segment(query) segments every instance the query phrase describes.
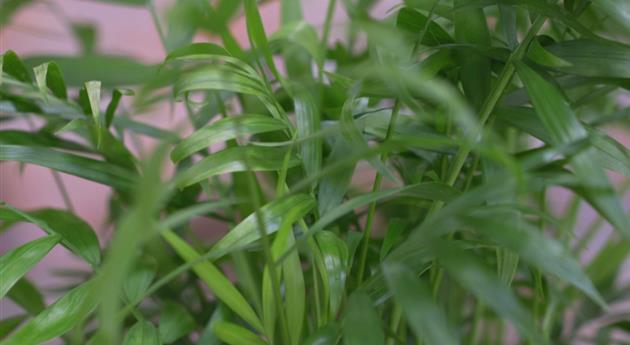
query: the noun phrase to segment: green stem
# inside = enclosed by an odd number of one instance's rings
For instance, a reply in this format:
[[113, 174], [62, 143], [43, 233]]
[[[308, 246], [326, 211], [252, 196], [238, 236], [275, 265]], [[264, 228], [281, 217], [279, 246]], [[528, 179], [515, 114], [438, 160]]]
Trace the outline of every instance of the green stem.
[[[257, 226], [260, 236], [265, 257], [271, 280], [274, 297], [275, 306], [280, 318], [280, 325], [282, 338], [284, 344], [290, 344], [290, 339], [287, 320], [282, 301], [282, 296], [280, 290], [280, 286], [271, 250], [271, 246], [266, 227], [263, 217], [260, 211], [260, 198], [258, 191], [256, 178], [253, 171], [252, 172], [249, 168], [246, 173], [248, 186], [251, 194]], [[244, 159], [247, 167], [250, 166], [247, 156], [245, 154]]]
[[[373, 220], [376, 208], [376, 202], [372, 202], [369, 206], [363, 237], [357, 276], [357, 286], [363, 282], [368, 250], [373, 226]], [[400, 103], [398, 99], [396, 99], [394, 105], [384, 141], [390, 140], [395, 128], [400, 107]], [[382, 175], [378, 172], [377, 172], [373, 183], [372, 192], [376, 192], [380, 189], [382, 181]], [[383, 162], [387, 160], [387, 154], [383, 154], [381, 158]]]
[[325, 23], [324, 21], [322, 36], [321, 44], [322, 54], [322, 59], [318, 63], [318, 79], [321, 84], [323, 77], [323, 65], [325, 61], [325, 58], [327, 54], [328, 45], [328, 41], [333, 17], [336, 4], [336, 0], [329, 0], [326, 12]]

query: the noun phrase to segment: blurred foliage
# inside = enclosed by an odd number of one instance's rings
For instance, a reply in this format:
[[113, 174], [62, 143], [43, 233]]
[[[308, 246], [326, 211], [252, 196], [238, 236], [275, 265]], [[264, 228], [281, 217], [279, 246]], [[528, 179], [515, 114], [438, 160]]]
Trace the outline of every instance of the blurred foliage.
[[[41, 166], [110, 187], [109, 220], [115, 230], [110, 241], [100, 244], [92, 228], [73, 213], [73, 198], [58, 184], [68, 209], [19, 210], [4, 202], [0, 208], [1, 232], [20, 222], [33, 223], [47, 234], [0, 256], [0, 294], [18, 304], [23, 313], [0, 320], [1, 345], [33, 345], [60, 338], [63, 344], [234, 344], [353, 344], [362, 345], [427, 344], [621, 344], [620, 334], [628, 336], [628, 315], [608, 308], [630, 296], [630, 287], [616, 282], [630, 251], [630, 221], [622, 197], [630, 185], [630, 151], [606, 133], [606, 127], [628, 128], [630, 112], [619, 100], [630, 91], [629, 1], [621, 0], [453, 0], [407, 0], [389, 9], [381, 20], [374, 16], [378, 1], [328, 0], [324, 24], [320, 28], [304, 21], [302, 4], [296, 0], [280, 0], [279, 31], [266, 32], [256, 0], [180, 0], [159, 14], [151, 0], [101, 2], [145, 8], [151, 14], [166, 53], [162, 65], [147, 65], [129, 57], [99, 52], [97, 29], [89, 24], [67, 23], [82, 50], [75, 56], [23, 56], [7, 49], [0, 60], [0, 109], [3, 125], [28, 122], [30, 130], [0, 129], [0, 160]], [[39, 284], [25, 275], [58, 244], [88, 263], [91, 271], [63, 271], [73, 283], [55, 303], [45, 305]], [[141, 116], [156, 105], [181, 102], [194, 133], [183, 137], [176, 129], [155, 127]], [[231, 230], [214, 241], [201, 239], [190, 223], [198, 218], [213, 219]], [[0, 25], [9, 25], [13, 15], [35, 1], [8, 1], [0, 5]], [[242, 47], [229, 28], [239, 17], [245, 20], [250, 45]], [[563, 212], [553, 212], [549, 205], [561, 188], [571, 195]], [[590, 206], [598, 215], [591, 224], [582, 224], [581, 212]], [[144, 136], [159, 143], [151, 154], [137, 145]], [[353, 178], [375, 175], [368, 188], [352, 184]], [[337, 6], [348, 16], [344, 24], [332, 22]], [[594, 238], [606, 238], [602, 250], [588, 249]], [[610, 183], [608, 171], [624, 178], [620, 186]], [[345, 38], [331, 43], [331, 30], [343, 32]], [[192, 42], [198, 33], [215, 43]], [[164, 165], [175, 166], [173, 175], [162, 175]], [[595, 322], [599, 324], [594, 334], [584, 331]], [[605, 223], [617, 230], [606, 236]], [[584, 263], [585, 252], [595, 257]]]

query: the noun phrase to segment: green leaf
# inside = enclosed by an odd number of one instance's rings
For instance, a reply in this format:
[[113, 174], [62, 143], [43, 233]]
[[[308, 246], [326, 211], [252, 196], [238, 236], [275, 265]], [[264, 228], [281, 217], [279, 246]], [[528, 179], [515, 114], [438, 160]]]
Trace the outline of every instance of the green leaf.
[[89, 224], [80, 218], [73, 214], [63, 210], [53, 209], [41, 209], [28, 212], [24, 212], [14, 208], [9, 205], [5, 205], [6, 211], [0, 214], [0, 218], [6, 218], [10, 212], [13, 221], [25, 221], [35, 224], [51, 235], [60, 235], [62, 244], [75, 254], [83, 258], [95, 268], [99, 265], [101, 257], [98, 239], [94, 231]]
[[[293, 223], [307, 214], [314, 208], [315, 204], [313, 197], [303, 194], [297, 194], [288, 197], [275, 200], [262, 207], [259, 211], [266, 226], [267, 233], [271, 234], [277, 231], [285, 218], [290, 215], [289, 224]], [[209, 253], [211, 258], [219, 258], [233, 251], [243, 249], [260, 238], [260, 234], [257, 223], [256, 216], [253, 212], [243, 220], [212, 247]]]
[[627, 33], [630, 33], [630, 5], [627, 1], [621, 0], [598, 0], [600, 1], [595, 1], [591, 4], [611, 18], [616, 22], [625, 28]]
[[551, 67], [562, 72], [589, 77], [630, 78], [630, 46], [607, 40], [577, 39], [579, 40], [564, 41], [545, 47], [550, 53], [568, 63], [570, 65], [552, 65]]
[[319, 132], [320, 130], [320, 113], [314, 100], [307, 90], [299, 90], [294, 96], [294, 104], [297, 127], [297, 139], [308, 138], [306, 142], [300, 145], [300, 151], [305, 170], [308, 176], [312, 177], [317, 175], [321, 169], [322, 155], [322, 143], [320, 138], [309, 138]]
[[343, 328], [344, 340], [344, 345], [383, 345], [385, 342], [385, 336], [382, 328], [381, 319], [372, 305], [372, 302], [366, 293], [360, 290], [354, 292], [349, 299]]
[[221, 304], [219, 304], [212, 314], [212, 315], [200, 336], [198, 342], [197, 340], [197, 345], [220, 345], [221, 343], [214, 331], [214, 327], [218, 322], [225, 321], [226, 315], [225, 307]]
[[419, 341], [423, 341], [428, 344], [459, 344], [458, 340], [449, 326], [444, 312], [436, 303], [433, 299], [430, 288], [409, 270], [400, 264], [386, 262], [383, 266], [384, 274], [395, 299], [404, 311], [407, 321]]
[[380, 260], [382, 261], [401, 238], [406, 226], [405, 222], [400, 219], [392, 219], [388, 225], [386, 233], [381, 246], [380, 255]]
[[23, 276], [9, 291], [7, 297], [14, 301], [18, 305], [20, 306], [31, 315], [36, 315], [45, 309], [46, 306], [42, 295], [32, 283]]
[[187, 335], [196, 327], [195, 321], [185, 307], [177, 303], [168, 301], [161, 309], [159, 325], [159, 336], [162, 342], [166, 344], [172, 343], [178, 339]]
[[0, 5], [0, 26], [5, 27], [7, 23], [9, 23], [13, 15], [19, 11], [23, 7], [27, 6], [35, 0], [5, 0]]
[[478, 259], [457, 246], [446, 241], [435, 239], [428, 245], [439, 262], [454, 280], [466, 289], [471, 291], [474, 295], [486, 305], [490, 306], [494, 311], [502, 317], [512, 321], [521, 334], [540, 343], [544, 344], [532, 321], [532, 317], [523, 306], [521, 306], [513, 292], [494, 274], [489, 271]]
[[113, 187], [122, 190], [130, 190], [133, 184], [134, 176], [130, 171], [121, 168], [117, 166], [93, 159], [41, 147], [31, 147], [16, 145], [8, 145], [0, 144], [0, 161], [5, 160], [12, 160], [21, 162], [34, 164], [46, 167]]
[[[516, 217], [516, 213], [510, 210], [493, 210], [485, 211], [480, 209], [480, 213], [462, 217], [462, 224], [472, 227], [490, 241], [494, 242], [519, 254], [522, 259], [529, 262], [537, 267], [542, 271], [553, 274], [577, 287], [597, 303], [606, 308], [605, 302], [588, 277], [582, 270], [577, 260], [573, 258], [570, 252], [555, 240], [546, 236], [536, 229]], [[507, 223], [500, 219], [514, 219]]]
[[630, 252], [630, 241], [626, 240], [617, 241], [613, 239], [608, 242], [598, 253], [587, 267], [586, 270], [588, 275], [595, 285], [599, 287], [608, 283], [612, 284], [619, 273], [618, 271], [624, 261]]
[[67, 92], [65, 82], [62, 74], [57, 64], [53, 63], [46, 63], [35, 67], [34, 69], [36, 81], [40, 91], [46, 93], [48, 88], [54, 96], [63, 100], [67, 99]]
[[0, 143], [10, 145], [33, 146], [38, 146], [52, 148], [58, 148], [77, 151], [89, 151], [90, 149], [78, 143], [60, 138], [49, 133], [14, 130], [4, 130], [0, 132]]
[[191, 42], [199, 24], [202, 20], [202, 12], [198, 1], [194, 0], [181, 0], [173, 4], [174, 5], [167, 11], [167, 27], [165, 41], [165, 45], [168, 51], [180, 48], [187, 45]]
[[432, 47], [442, 44], [450, 44], [454, 42], [453, 38], [438, 24], [431, 19], [427, 25], [428, 18], [417, 10], [409, 7], [404, 7], [399, 10], [396, 19], [396, 25], [400, 28], [413, 34], [419, 37], [423, 33], [421, 44]]
[[[343, 200], [349, 186], [356, 167], [357, 162], [351, 162], [352, 164], [338, 173], [326, 175], [320, 179], [318, 189], [318, 210], [320, 215], [323, 216], [337, 207]], [[353, 153], [353, 147], [347, 141], [342, 138], [337, 138], [332, 146], [331, 152], [326, 159], [325, 166], [332, 165], [347, 157]]]
[[[321, 48], [321, 45], [317, 36], [317, 33], [313, 27], [304, 21], [297, 21], [284, 25], [270, 37], [270, 43], [272, 46], [276, 44], [286, 44], [289, 46], [298, 46], [305, 50], [312, 58], [317, 63], [321, 63], [324, 58], [324, 53]], [[300, 3], [295, 1], [291, 0], [289, 2]]]
[[[599, 165], [605, 168], [619, 173], [630, 178], [630, 150], [616, 140], [602, 132], [585, 124], [582, 124], [590, 134], [588, 140], [597, 152], [594, 156]], [[495, 113], [499, 121], [504, 122], [517, 128], [547, 143], [552, 143], [551, 136], [540, 119], [532, 108], [518, 107], [512, 107], [508, 108], [499, 108]]]
[[93, 286], [93, 281], [88, 281], [73, 289], [50, 306], [45, 310], [29, 321], [9, 337], [2, 345], [38, 345], [47, 341], [63, 335], [82, 322], [95, 308], [97, 303], [96, 299], [90, 298], [90, 292]]
[[177, 144], [171, 153], [171, 158], [174, 162], [178, 162], [202, 149], [209, 147], [214, 144], [227, 141], [249, 135], [280, 130], [287, 128], [287, 125], [283, 122], [265, 115], [249, 114], [241, 114], [241, 115], [225, 118], [201, 128]]
[[[234, 312], [258, 330], [263, 330], [263, 327], [258, 317], [244, 298], [232, 283], [218, 268], [209, 261], [200, 261], [192, 267], [194, 272], [206, 283], [215, 296]], [[200, 255], [189, 245], [173, 232], [167, 230], [160, 233], [162, 237], [168, 242], [182, 259], [188, 263], [195, 262], [199, 259]]]
[[62, 236], [61, 243], [75, 254], [83, 258], [94, 267], [98, 266], [101, 259], [100, 247], [96, 234], [90, 225], [82, 219], [73, 214], [63, 210], [53, 209], [41, 209], [29, 212], [30, 215], [46, 223], [53, 232]]
[[[79, 87], [83, 85], [86, 80], [99, 80], [104, 88], [119, 87], [138, 84], [148, 82], [156, 76], [157, 69], [157, 65], [147, 65], [125, 56], [103, 55], [66, 56], [52, 55], [27, 56], [24, 60], [25, 65], [32, 67], [40, 65], [47, 62], [53, 62], [57, 64], [60, 70], [64, 71], [64, 79], [68, 86], [75, 87]], [[98, 65], [98, 69], [93, 67]]]
[[216, 336], [224, 342], [229, 345], [263, 345], [268, 344], [263, 341], [255, 334], [249, 330], [243, 327], [233, 323], [223, 321], [219, 321], [214, 325], [213, 329]]
[[[490, 79], [491, 75], [490, 64], [490, 60], [478, 53], [470, 50], [464, 50], [459, 55], [459, 59], [461, 67], [461, 80], [464, 91], [467, 97], [477, 110], [480, 109], [490, 91]], [[490, 46], [490, 37], [487, 26], [486, 19], [483, 9], [477, 8], [456, 10], [453, 15], [453, 21], [455, 32], [455, 41], [459, 43], [486, 46]], [[471, 0], [455, 0], [455, 6], [466, 6]]]
[[[586, 129], [582, 126], [558, 89], [524, 64], [518, 64], [517, 69], [537, 113], [550, 135], [553, 145], [560, 145], [579, 140], [587, 135]], [[592, 164], [594, 157], [594, 151], [588, 151], [571, 158], [571, 164], [575, 171], [575, 175], [585, 189], [590, 203], [618, 230], [626, 235], [630, 235], [630, 222], [606, 176], [601, 168]]]
[[264, 58], [270, 70], [277, 80], [281, 81], [282, 79], [276, 67], [268, 45], [267, 35], [266, 35], [261, 17], [257, 7], [256, 0], [244, 0], [244, 6], [247, 29], [248, 36], [252, 47]]
[[206, 59], [211, 58], [214, 56], [229, 56], [229, 53], [222, 47], [212, 43], [192, 43], [192, 44], [179, 48], [172, 50], [167, 56], [164, 61], [164, 65], [168, 63], [175, 60], [189, 60]]
[[2, 278], [0, 282], [0, 298], [3, 298], [11, 288], [16, 283], [56, 245], [60, 240], [60, 236], [53, 235], [37, 239], [10, 251], [0, 257], [0, 275]]
[[4, 53], [3, 57], [2, 72], [6, 73], [11, 76], [22, 82], [31, 83], [31, 77], [25, 65], [13, 50], [9, 50]]
[[0, 321], [0, 339], [4, 338], [18, 327], [23, 321], [27, 319], [28, 315], [16, 315], [14, 316], [6, 317]]
[[347, 245], [336, 235], [332, 232], [326, 231], [321, 231], [315, 235], [318, 244], [322, 255], [328, 281], [324, 282], [327, 286], [329, 290], [329, 305], [328, 309], [329, 313], [329, 319], [333, 320], [336, 316], [345, 294], [345, 287], [346, 279], [349, 269], [348, 265], [349, 261], [349, 255]]
[[155, 264], [144, 261], [140, 261], [131, 271], [124, 282], [123, 289], [125, 295], [129, 301], [135, 301], [144, 295], [150, 286], [155, 276], [156, 272]]
[[133, 91], [126, 89], [114, 89], [112, 93], [112, 97], [106, 109], [105, 116], [105, 121], [104, 125], [106, 129], [110, 127], [113, 121], [115, 112], [123, 95], [134, 95]]
[[122, 345], [161, 345], [160, 336], [157, 330], [153, 324], [147, 321], [139, 321], [131, 327], [127, 333], [123, 341]]
[[[234, 172], [251, 170], [254, 171], [266, 171], [281, 170], [286, 153], [286, 149], [281, 147], [241, 146], [237, 147], [231, 147], [212, 154], [206, 157], [189, 168], [180, 173], [177, 178], [177, 185], [181, 188], [189, 186], [216, 175]], [[291, 158], [289, 162], [289, 168], [300, 163], [296, 158]]]

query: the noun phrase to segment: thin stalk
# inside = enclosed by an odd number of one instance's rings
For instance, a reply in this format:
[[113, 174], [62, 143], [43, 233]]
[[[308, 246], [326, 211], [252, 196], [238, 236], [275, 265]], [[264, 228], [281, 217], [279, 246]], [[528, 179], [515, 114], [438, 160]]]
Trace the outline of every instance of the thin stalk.
[[483, 318], [484, 306], [482, 302], [477, 300], [475, 307], [471, 332], [471, 345], [477, 345], [480, 343], [481, 337], [482, 320]]
[[[363, 237], [357, 276], [357, 285], [360, 285], [363, 281], [368, 249], [373, 226], [373, 219], [375, 214], [376, 202], [372, 202], [369, 206]], [[400, 108], [400, 101], [396, 98], [384, 141], [388, 141], [391, 137], [395, 128]], [[380, 190], [382, 179], [382, 175], [377, 171], [375, 177], [373, 184], [372, 191], [373, 192]], [[387, 154], [383, 154], [381, 159], [384, 163], [387, 158]]]
[[146, 3], [148, 8], [155, 27], [158, 34], [163, 47], [165, 50], [167, 49], [166, 44], [166, 37], [163, 30], [155, 7], [154, 0], [150, 0]]
[[[402, 309], [398, 303], [394, 303], [394, 307], [393, 308], [389, 327], [391, 334], [396, 335], [398, 335], [397, 334], [402, 317]], [[397, 339], [394, 337], [389, 337], [386, 342], [386, 345], [393, 345], [395, 344]]]
[[329, 0], [326, 12], [326, 15], [323, 27], [322, 37], [321, 41], [322, 57], [321, 61], [318, 61], [318, 79], [321, 84], [323, 80], [323, 66], [326, 58], [328, 45], [328, 41], [333, 17], [336, 4], [336, 0]]
[[[60, 174], [56, 170], [50, 169], [50, 171], [54, 179], [56, 185], [62, 197], [64, 204], [69, 211], [75, 213], [75, 209], [64, 182], [63, 181]], [[28, 126], [31, 131], [35, 131], [35, 125], [32, 120], [29, 116], [25, 117]]]
[[[258, 195], [257, 182], [254, 174], [251, 170], [247, 170], [247, 179], [248, 187], [250, 191], [255, 212], [255, 216], [260, 234], [263, 249], [270, 275], [274, 297], [275, 306], [280, 318], [280, 325], [282, 338], [284, 344], [290, 344], [290, 339], [287, 324], [287, 320], [282, 301], [282, 297], [280, 291], [280, 285], [276, 273], [276, 269], [272, 255], [270, 242], [264, 220], [260, 211], [260, 196]], [[250, 166], [247, 157], [245, 157], [246, 166]]]

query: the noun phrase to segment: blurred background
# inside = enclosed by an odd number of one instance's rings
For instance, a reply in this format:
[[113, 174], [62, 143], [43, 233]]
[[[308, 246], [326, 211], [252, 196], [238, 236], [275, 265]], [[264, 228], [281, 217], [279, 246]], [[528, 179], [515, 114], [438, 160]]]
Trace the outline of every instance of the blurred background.
[[[60, 0], [30, 1], [2, 0], [3, 5], [0, 15], [0, 50], [4, 52], [10, 49], [34, 65], [52, 59], [59, 63], [68, 83], [74, 86], [88, 80], [103, 80], [104, 84], [121, 78], [131, 83], [141, 80], [163, 61], [168, 49], [189, 41], [220, 41], [203, 26], [210, 23], [195, 23], [195, 0], [179, 2], [179, 6], [174, 10], [175, 1], [165, 0], [148, 1], [153, 5], [144, 6], [145, 0], [117, 1]], [[13, 162], [1, 162], [0, 167], [0, 198], [22, 210], [48, 207], [67, 208], [53, 175], [48, 169], [31, 165], [22, 166]], [[58, 177], [66, 188], [74, 211], [96, 229], [103, 246], [111, 230], [106, 222], [108, 203], [108, 189], [95, 183], [60, 173]], [[72, 270], [81, 269], [83, 265], [61, 246], [57, 246], [28, 276], [39, 286], [50, 289], [49, 302], [55, 298], [54, 290], [67, 284], [67, 276]], [[131, 115], [137, 120], [185, 134], [191, 130], [180, 105], [164, 103]], [[42, 235], [32, 224], [20, 224], [0, 235], [0, 254]], [[327, 1], [302, 1], [305, 19], [318, 29], [324, 20]], [[279, 25], [279, 1], [262, 1], [260, 8], [267, 33], [273, 33]], [[244, 48], [248, 46], [244, 17], [237, 11], [230, 26], [235, 37]], [[345, 14], [339, 5], [333, 18], [332, 41], [344, 38]], [[558, 213], [564, 213], [570, 194], [560, 188], [550, 191], [551, 202]], [[101, 71], [82, 68], [82, 64], [93, 64], [108, 60], [116, 61], [120, 74], [112, 75], [105, 65]], [[611, 232], [607, 227], [600, 237], [591, 240], [587, 254], [580, 260], [585, 261], [602, 246]], [[586, 206], [580, 206], [579, 231], [585, 230], [595, 218], [595, 213]], [[374, 16], [384, 18], [399, 1], [381, 1], [371, 10]], [[630, 146], [630, 136], [625, 129], [610, 128], [609, 133], [627, 147]], [[371, 184], [371, 173], [367, 168], [359, 171], [354, 183], [359, 187]], [[144, 156], [154, 144], [147, 138], [135, 145], [137, 154]], [[212, 233], [223, 229], [216, 224], [199, 223], [195, 225], [199, 231]], [[4, 299], [0, 305], [2, 317], [12, 314], [16, 307]], [[630, 262], [626, 262], [625, 268], [619, 284], [630, 284]], [[618, 101], [626, 107], [630, 107], [630, 94], [619, 92]], [[11, 124], [11, 128], [27, 129], [34, 124], [25, 123]], [[630, 209], [630, 193], [625, 193], [623, 204]], [[611, 178], [618, 184], [622, 182], [622, 177], [611, 173]], [[630, 311], [630, 303], [613, 307]], [[125, 2], [142, 4], [142, 6], [120, 5]]]

